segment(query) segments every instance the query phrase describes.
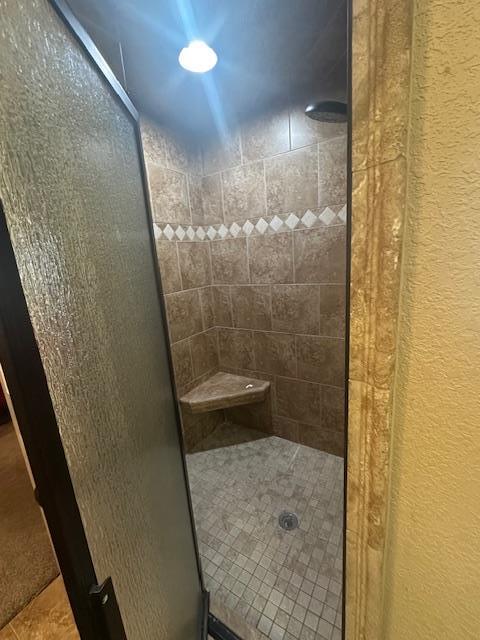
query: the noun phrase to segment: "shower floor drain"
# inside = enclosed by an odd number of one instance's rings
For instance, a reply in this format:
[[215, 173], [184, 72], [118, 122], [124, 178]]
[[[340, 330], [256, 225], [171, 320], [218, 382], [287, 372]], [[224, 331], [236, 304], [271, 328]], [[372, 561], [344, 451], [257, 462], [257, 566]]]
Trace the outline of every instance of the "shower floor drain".
[[281, 528], [288, 531], [296, 529], [298, 527], [299, 523], [297, 515], [293, 512], [283, 511], [279, 517], [279, 524]]

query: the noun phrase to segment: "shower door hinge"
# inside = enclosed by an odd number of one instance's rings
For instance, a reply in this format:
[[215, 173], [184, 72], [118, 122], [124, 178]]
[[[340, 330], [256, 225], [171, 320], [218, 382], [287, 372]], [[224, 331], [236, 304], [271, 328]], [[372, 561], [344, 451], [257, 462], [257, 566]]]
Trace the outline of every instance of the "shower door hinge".
[[102, 640], [127, 640], [120, 611], [116, 597], [111, 576], [100, 585], [94, 585], [90, 590], [90, 599], [96, 618], [99, 638]]

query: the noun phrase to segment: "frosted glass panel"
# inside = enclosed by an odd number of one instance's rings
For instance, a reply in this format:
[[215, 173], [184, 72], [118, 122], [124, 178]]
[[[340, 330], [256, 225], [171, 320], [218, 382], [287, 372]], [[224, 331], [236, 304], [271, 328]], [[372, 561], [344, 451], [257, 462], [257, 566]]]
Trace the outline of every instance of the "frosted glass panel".
[[2, 87], [0, 105], [1, 194], [31, 318], [41, 354], [79, 505], [99, 581], [112, 576], [129, 640], [190, 639], [197, 637], [201, 594], [166, 355], [133, 122], [115, 100], [79, 46], [46, 0], [5, 0], [0, 13], [0, 50]]

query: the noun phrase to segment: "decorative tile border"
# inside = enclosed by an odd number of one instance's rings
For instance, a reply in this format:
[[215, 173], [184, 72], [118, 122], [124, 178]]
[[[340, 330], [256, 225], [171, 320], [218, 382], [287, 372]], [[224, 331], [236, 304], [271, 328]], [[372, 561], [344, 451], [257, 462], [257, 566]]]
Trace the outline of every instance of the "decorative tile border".
[[155, 238], [159, 240], [197, 242], [226, 239], [230, 238], [247, 237], [255, 235], [263, 235], [296, 230], [345, 224], [346, 220], [346, 205], [331, 206], [321, 209], [307, 210], [302, 214], [291, 213], [236, 221], [227, 224], [207, 225], [198, 226], [172, 223], [154, 223]]

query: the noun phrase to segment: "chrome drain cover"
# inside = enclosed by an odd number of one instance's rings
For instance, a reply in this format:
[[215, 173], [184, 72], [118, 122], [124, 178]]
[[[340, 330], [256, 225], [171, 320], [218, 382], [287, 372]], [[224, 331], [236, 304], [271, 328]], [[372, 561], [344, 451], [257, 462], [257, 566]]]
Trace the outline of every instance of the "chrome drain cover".
[[281, 528], [288, 531], [296, 529], [298, 527], [299, 523], [297, 515], [293, 512], [283, 511], [280, 515], [278, 520]]

